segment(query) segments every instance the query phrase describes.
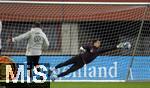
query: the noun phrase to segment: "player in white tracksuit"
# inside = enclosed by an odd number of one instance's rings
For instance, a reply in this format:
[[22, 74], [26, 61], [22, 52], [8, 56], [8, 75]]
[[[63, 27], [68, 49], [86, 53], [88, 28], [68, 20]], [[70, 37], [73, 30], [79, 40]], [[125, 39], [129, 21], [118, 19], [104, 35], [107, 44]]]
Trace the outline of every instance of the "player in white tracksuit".
[[47, 49], [48, 49], [49, 43], [48, 38], [47, 38], [45, 33], [44, 33], [40, 27], [40, 23], [35, 23], [33, 28], [31, 28], [31, 30], [25, 33], [11, 39], [9, 39], [9, 41], [16, 42], [24, 40], [27, 40], [28, 41], [26, 49], [26, 53], [27, 59], [28, 70], [32, 71], [30, 70], [33, 68], [33, 64], [34, 66], [38, 65], [39, 60], [41, 53], [42, 55], [42, 50]]
[[0, 21], [0, 54], [1, 56], [1, 51], [2, 47], [1, 42], [1, 37], [2, 25], [2, 21]]

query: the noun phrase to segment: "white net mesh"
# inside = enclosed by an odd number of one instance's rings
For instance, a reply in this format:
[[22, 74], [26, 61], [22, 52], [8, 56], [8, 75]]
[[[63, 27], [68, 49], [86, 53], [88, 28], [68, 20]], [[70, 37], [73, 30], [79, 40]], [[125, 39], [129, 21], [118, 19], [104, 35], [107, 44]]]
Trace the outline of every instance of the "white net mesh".
[[[46, 34], [49, 40], [50, 45], [48, 50], [43, 52], [43, 55], [48, 55], [49, 57], [43, 56], [41, 61], [46, 62], [53, 62], [51, 63], [54, 67], [58, 62], [62, 62], [67, 59], [64, 57], [57, 57], [57, 56], [74, 55], [78, 54], [80, 46], [89, 42], [94, 39], [100, 39], [102, 42], [102, 48], [109, 48], [121, 42], [125, 42], [126, 41], [131, 42], [132, 46], [132, 50], [118, 50], [109, 52], [102, 55], [106, 55], [106, 58], [102, 59], [101, 55], [97, 60], [94, 61], [95, 67], [99, 66], [100, 64], [107, 67], [112, 66], [114, 62], [118, 62], [117, 66], [119, 70], [117, 72], [117, 77], [113, 79], [125, 79], [127, 74], [128, 68], [133, 51], [134, 48], [138, 48], [137, 49], [136, 55], [149, 55], [148, 39], [149, 39], [148, 31], [149, 25], [149, 16], [144, 15], [147, 6], [118, 6], [88, 5], [55, 5], [47, 4], [43, 5], [37, 4], [4, 4], [0, 3], [0, 18], [2, 21], [3, 26], [2, 35], [2, 55], [10, 55], [15, 57], [13, 58], [21, 58], [17, 56], [25, 55], [27, 41], [21, 41], [13, 44], [9, 44], [5, 41], [10, 37], [14, 37], [26, 32], [31, 29], [32, 25], [35, 21], [39, 21], [42, 23], [41, 27]], [[136, 42], [141, 26], [142, 20], [147, 20], [143, 27], [141, 36], [137, 47], [135, 47]], [[104, 73], [98, 78], [92, 78], [95, 79], [106, 79]], [[26, 59], [19, 59], [15, 61], [24, 62]], [[141, 66], [140, 61], [136, 62], [137, 66]], [[132, 72], [135, 76], [140, 74]], [[140, 75], [146, 74], [145, 80], [148, 74], [146, 73]], [[141, 79], [139, 76], [135, 79]], [[133, 69], [137, 70], [135, 66]], [[57, 55], [55, 56], [53, 58], [53, 55]], [[112, 79], [111, 77], [107, 79]], [[148, 14], [146, 11], [146, 15]], [[52, 58], [51, 60], [48, 58]], [[140, 70], [136, 71], [137, 72]]]

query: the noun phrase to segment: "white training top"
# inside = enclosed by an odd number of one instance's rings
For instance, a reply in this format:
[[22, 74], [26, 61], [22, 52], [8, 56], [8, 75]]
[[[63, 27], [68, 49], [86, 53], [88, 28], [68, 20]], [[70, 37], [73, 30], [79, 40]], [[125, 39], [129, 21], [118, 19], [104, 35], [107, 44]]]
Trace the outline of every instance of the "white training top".
[[1, 41], [1, 36], [2, 26], [2, 22], [0, 20], [0, 50], [2, 48]]
[[47, 39], [46, 35], [42, 30], [41, 28], [31, 28], [31, 30], [25, 33], [13, 38], [12, 39], [13, 42], [17, 42], [23, 40], [28, 40], [28, 43], [26, 49], [26, 55], [28, 56], [41, 55], [43, 49], [48, 49], [49, 43], [48, 39]]

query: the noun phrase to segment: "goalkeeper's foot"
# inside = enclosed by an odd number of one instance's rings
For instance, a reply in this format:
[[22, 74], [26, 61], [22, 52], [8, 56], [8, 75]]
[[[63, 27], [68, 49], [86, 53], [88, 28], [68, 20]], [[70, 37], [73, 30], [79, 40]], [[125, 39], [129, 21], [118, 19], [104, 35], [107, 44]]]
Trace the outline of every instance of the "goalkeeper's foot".
[[52, 70], [48, 70], [48, 76], [52, 76], [50, 75], [54, 72]]
[[58, 70], [54, 67], [55, 68], [51, 68], [48, 72], [48, 74], [50, 77], [53, 72], [58, 72]]
[[52, 82], [54, 82], [58, 77], [58, 76], [54, 74], [51, 78]]

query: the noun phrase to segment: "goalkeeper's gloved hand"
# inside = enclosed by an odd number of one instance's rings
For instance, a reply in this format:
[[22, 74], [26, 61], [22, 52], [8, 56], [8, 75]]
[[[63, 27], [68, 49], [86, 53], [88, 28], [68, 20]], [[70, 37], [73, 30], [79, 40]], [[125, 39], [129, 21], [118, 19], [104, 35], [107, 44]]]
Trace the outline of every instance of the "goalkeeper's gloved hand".
[[82, 53], [86, 52], [86, 48], [85, 50], [81, 45], [80, 49], [80, 53]]
[[119, 43], [117, 46], [117, 48], [126, 49], [130, 49], [131, 47], [131, 43], [129, 42], [122, 42], [124, 43]]
[[80, 49], [81, 51], [86, 52], [86, 51], [81, 45]]

